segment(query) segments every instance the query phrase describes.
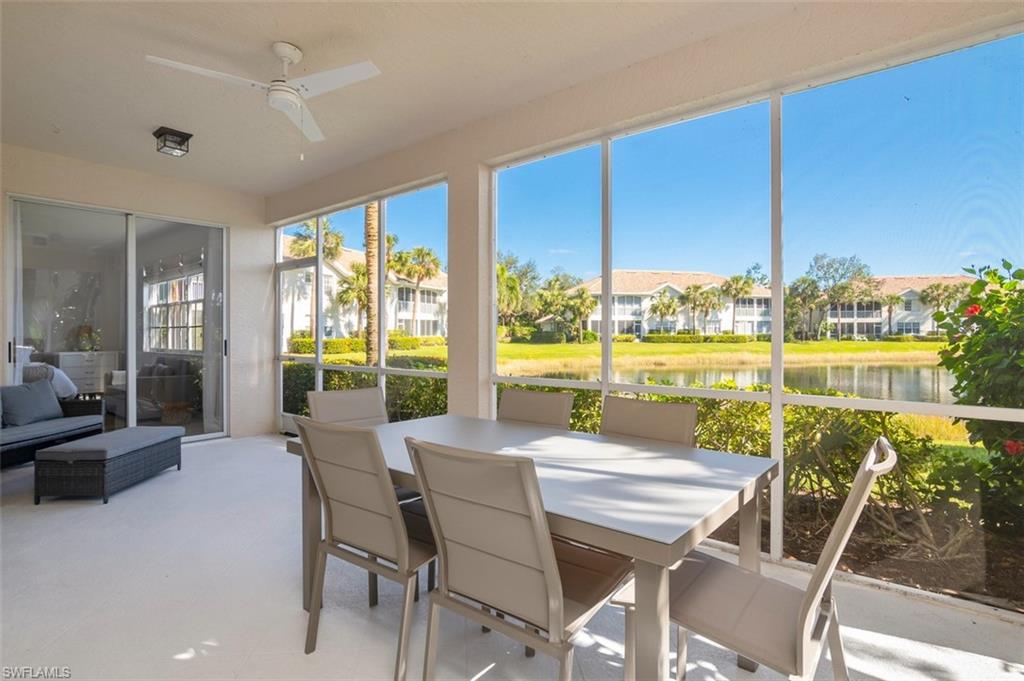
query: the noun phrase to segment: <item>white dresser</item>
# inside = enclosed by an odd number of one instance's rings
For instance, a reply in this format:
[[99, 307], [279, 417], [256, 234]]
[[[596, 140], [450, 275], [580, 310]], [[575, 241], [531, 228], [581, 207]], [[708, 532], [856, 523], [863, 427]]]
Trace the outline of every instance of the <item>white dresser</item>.
[[103, 391], [103, 379], [106, 372], [118, 369], [119, 351], [82, 351], [80, 352], [63, 352], [57, 353], [57, 365], [77, 386], [79, 393], [98, 393]]

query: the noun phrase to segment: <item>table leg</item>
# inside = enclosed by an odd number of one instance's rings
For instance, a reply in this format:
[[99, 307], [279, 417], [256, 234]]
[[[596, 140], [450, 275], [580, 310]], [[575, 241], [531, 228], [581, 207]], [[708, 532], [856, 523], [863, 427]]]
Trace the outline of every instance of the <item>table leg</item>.
[[[739, 512], [739, 566], [760, 574], [761, 536], [761, 515], [759, 505], [761, 494], [757, 491], [747, 500], [742, 505]], [[759, 663], [737, 654], [737, 663], [738, 667], [750, 672], [756, 671]]]
[[302, 487], [301, 518], [302, 527], [301, 531], [302, 575], [303, 608], [308, 611], [310, 607], [316, 561], [317, 547], [322, 538], [322, 518], [321, 501], [311, 471], [303, 457], [301, 465], [301, 483]]
[[664, 566], [637, 560], [635, 564], [635, 620], [636, 624], [635, 649], [635, 678], [647, 681], [666, 681], [669, 673], [669, 569]]

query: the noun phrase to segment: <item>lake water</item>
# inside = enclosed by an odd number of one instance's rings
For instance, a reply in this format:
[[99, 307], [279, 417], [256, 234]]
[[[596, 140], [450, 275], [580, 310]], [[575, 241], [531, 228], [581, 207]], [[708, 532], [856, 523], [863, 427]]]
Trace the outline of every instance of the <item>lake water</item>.
[[[955, 380], [946, 369], [932, 365], [854, 365], [820, 365], [788, 367], [785, 371], [785, 385], [800, 391], [834, 389], [861, 397], [952, 404], [954, 400], [951, 390]], [[612, 381], [622, 383], [646, 383], [650, 381], [686, 386], [698, 383], [708, 386], [721, 381], [732, 380], [742, 387], [770, 382], [770, 367], [694, 367], [683, 369], [661, 370], [633, 369], [613, 372]], [[591, 375], [548, 374], [552, 378], [565, 378], [577, 380], [599, 380], [599, 374], [595, 372]]]

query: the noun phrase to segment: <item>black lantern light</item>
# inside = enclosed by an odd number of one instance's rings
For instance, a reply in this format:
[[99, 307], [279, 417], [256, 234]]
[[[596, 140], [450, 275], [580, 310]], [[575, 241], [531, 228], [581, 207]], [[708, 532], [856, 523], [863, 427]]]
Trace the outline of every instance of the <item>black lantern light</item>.
[[190, 133], [183, 132], [162, 126], [153, 132], [153, 136], [157, 139], [157, 150], [162, 153], [178, 157], [183, 156], [188, 153], [189, 140], [193, 135]]

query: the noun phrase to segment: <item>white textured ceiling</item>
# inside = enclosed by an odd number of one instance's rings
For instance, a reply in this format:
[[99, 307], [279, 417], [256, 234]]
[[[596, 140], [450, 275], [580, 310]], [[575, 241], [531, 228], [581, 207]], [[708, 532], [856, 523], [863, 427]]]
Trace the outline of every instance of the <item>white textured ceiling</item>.
[[[513, 106], [738, 26], [791, 10], [791, 5], [768, 3], [621, 3], [613, 4], [423, 3], [3, 3], [2, 8], [2, 131], [4, 142], [159, 174], [218, 184], [258, 194], [277, 192]], [[365, 59], [373, 60], [384, 73], [375, 79], [313, 99], [310, 106], [328, 140], [314, 145], [305, 143], [283, 115], [266, 107], [261, 93], [144, 62], [144, 55], [153, 54], [267, 82], [280, 68], [268, 47], [275, 40], [293, 41], [306, 55], [291, 75], [300, 75]], [[190, 154], [181, 160], [157, 153], [151, 132], [160, 124], [195, 133]]]

